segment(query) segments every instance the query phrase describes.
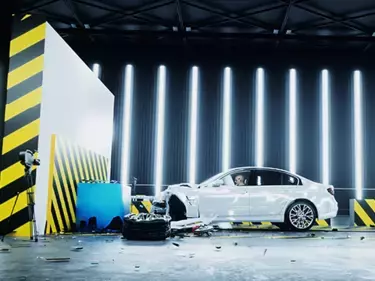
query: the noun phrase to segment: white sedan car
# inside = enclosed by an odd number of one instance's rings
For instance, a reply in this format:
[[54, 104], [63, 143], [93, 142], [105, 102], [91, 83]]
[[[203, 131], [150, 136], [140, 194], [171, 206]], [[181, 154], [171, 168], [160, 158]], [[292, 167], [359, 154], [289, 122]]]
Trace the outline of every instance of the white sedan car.
[[184, 183], [169, 186], [156, 201], [162, 201], [167, 202], [167, 211], [174, 221], [188, 218], [207, 217], [215, 217], [215, 221], [239, 222], [243, 221], [260, 222], [272, 222], [281, 228], [293, 230], [307, 230], [312, 227], [316, 219], [329, 219], [335, 217], [338, 211], [338, 204], [334, 197], [334, 189], [332, 185], [323, 185], [283, 170], [272, 168], [246, 167], [239, 167], [216, 175], [197, 185]]

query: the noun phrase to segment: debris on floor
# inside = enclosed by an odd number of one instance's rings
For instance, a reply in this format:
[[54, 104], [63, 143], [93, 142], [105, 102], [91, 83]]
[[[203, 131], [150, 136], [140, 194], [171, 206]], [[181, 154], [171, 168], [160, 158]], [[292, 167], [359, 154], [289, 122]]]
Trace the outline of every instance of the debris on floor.
[[0, 253], [9, 253], [10, 252], [10, 248], [0, 248]]
[[70, 258], [45, 258], [44, 260], [48, 262], [69, 262], [70, 260]]
[[364, 240], [365, 238], [363, 235], [361, 238], [360, 236], [360, 240]]
[[25, 244], [12, 244], [12, 248], [27, 248], [31, 247], [31, 245], [27, 243], [23, 243]]
[[264, 257], [266, 255], [267, 251], [267, 249], [265, 249], [263, 255]]
[[74, 251], [80, 251], [84, 248], [81, 246], [73, 246], [71, 250]]

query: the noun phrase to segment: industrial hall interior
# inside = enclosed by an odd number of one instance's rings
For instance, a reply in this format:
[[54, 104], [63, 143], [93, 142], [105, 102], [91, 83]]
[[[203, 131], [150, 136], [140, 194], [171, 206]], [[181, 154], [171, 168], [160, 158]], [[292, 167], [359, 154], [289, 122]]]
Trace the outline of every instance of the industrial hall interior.
[[375, 70], [375, 0], [13, 0], [0, 2], [0, 120], [0, 260], [0, 280], [205, 280], [210, 281], [245, 280], [274, 281], [310, 280], [347, 281], [375, 280], [374, 254], [375, 236]]

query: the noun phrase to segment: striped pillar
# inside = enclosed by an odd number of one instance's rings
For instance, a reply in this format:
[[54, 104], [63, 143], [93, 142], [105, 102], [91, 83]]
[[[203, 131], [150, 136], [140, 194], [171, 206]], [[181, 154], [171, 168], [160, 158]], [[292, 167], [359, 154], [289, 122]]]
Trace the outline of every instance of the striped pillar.
[[361, 200], [351, 199], [350, 202], [350, 214], [352, 222], [356, 226], [375, 227], [375, 199], [370, 198], [372, 199], [365, 199]]
[[[9, 56], [9, 68], [4, 123], [4, 133], [2, 151], [1, 178], [0, 183], [0, 232], [10, 233], [16, 236], [30, 236], [30, 220], [27, 205], [27, 198], [26, 191], [28, 186], [24, 177], [24, 168], [19, 162], [19, 152], [27, 149], [38, 150], [38, 140], [40, 124], [40, 111], [42, 92], [43, 65], [44, 45], [46, 26], [44, 19], [27, 15], [22, 18], [18, 18], [14, 17], [13, 29], [11, 38]], [[35, 182], [36, 170], [32, 171], [33, 182]], [[17, 204], [14, 205], [16, 199], [19, 194]], [[14, 211], [11, 217], [11, 213], [13, 206]]]

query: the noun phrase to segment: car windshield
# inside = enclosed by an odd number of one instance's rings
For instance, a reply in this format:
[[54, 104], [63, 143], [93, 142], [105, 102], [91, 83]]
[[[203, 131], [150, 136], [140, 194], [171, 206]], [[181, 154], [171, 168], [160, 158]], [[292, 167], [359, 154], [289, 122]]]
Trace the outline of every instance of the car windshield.
[[224, 174], [228, 172], [222, 172], [220, 173], [215, 175], [207, 179], [201, 183], [199, 184], [201, 185], [205, 185], [216, 180], [217, 179], [218, 179], [224, 175]]

